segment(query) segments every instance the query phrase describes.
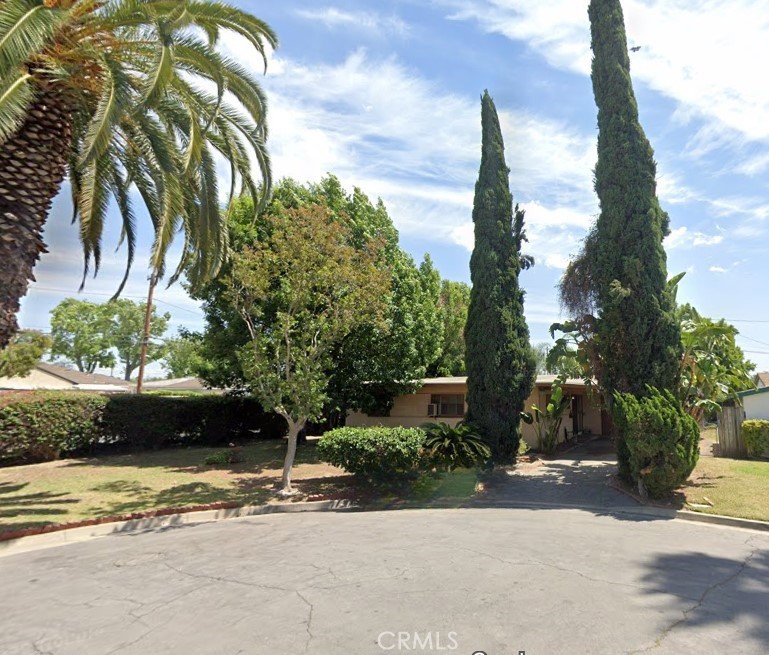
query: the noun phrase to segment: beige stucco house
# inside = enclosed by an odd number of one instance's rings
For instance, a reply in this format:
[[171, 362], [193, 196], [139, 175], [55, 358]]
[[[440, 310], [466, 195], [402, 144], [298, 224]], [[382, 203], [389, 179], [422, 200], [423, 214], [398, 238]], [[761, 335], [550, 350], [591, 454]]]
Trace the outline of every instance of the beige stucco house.
[[[379, 425], [391, 427], [417, 427], [427, 422], [443, 422], [455, 425], [466, 413], [467, 377], [445, 377], [424, 379], [421, 386], [415, 393], [396, 397], [388, 416], [371, 416], [361, 413], [351, 413], [347, 419], [347, 426], [368, 426]], [[564, 414], [559, 441], [574, 434], [611, 434], [611, 427], [606, 414], [589, 395], [583, 381], [569, 379], [563, 386], [565, 392], [572, 397], [570, 409]], [[555, 377], [551, 375], [539, 375], [532, 393], [525, 403], [525, 410], [529, 411], [532, 403], [542, 408], [546, 405]], [[536, 446], [536, 437], [533, 425], [521, 424], [522, 436], [530, 446]]]

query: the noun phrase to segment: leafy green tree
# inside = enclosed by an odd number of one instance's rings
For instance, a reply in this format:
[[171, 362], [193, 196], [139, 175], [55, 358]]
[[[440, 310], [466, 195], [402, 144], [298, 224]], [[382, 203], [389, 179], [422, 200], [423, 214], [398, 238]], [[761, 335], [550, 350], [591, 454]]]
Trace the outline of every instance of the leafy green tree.
[[470, 286], [464, 283], [447, 280], [442, 280], [438, 306], [443, 327], [443, 337], [439, 357], [428, 367], [428, 376], [432, 377], [441, 376], [461, 376], [466, 374], [465, 357], [465, 339], [464, 335], [470, 299]]
[[[52, 339], [51, 358], [59, 356], [73, 363], [80, 371], [92, 373], [98, 368], [113, 368], [118, 361], [124, 366], [124, 380], [129, 381], [133, 372], [138, 366], [143, 333], [146, 303], [137, 303], [127, 299], [120, 299], [100, 304], [69, 298], [55, 307], [51, 315], [51, 333]], [[150, 338], [158, 341], [166, 331], [170, 314], [159, 315], [154, 306], [151, 313]], [[148, 347], [147, 361], [151, 362], [161, 358], [166, 350], [164, 344], [151, 342]]]
[[0, 351], [0, 377], [7, 377], [26, 376], [40, 360], [45, 352], [51, 347], [52, 341], [49, 337], [38, 331], [28, 330], [22, 330], [16, 333], [7, 347]]
[[[651, 146], [639, 122], [638, 109], [632, 86], [622, 7], [619, 0], [591, 0], [589, 7], [593, 51], [592, 80], [598, 112], [598, 159], [595, 170], [595, 188], [600, 204], [600, 214], [579, 255], [568, 267], [561, 285], [561, 301], [583, 333], [588, 332], [594, 346], [593, 370], [608, 402], [613, 398], [616, 391], [644, 396], [648, 387], [671, 390], [675, 388], [681, 349], [680, 329], [675, 317], [675, 305], [667, 286], [666, 257], [662, 241], [669, 232], [669, 217], [660, 207], [656, 194], [656, 167]], [[618, 455], [621, 476], [628, 476], [628, 454], [619, 434]]]
[[52, 311], [50, 320], [52, 341], [51, 358], [62, 357], [76, 366], [79, 371], [93, 373], [97, 367], [113, 368], [117, 360], [112, 350], [112, 311], [108, 304], [99, 304], [73, 298], [67, 298], [59, 303]]
[[182, 329], [177, 337], [166, 341], [162, 362], [162, 366], [167, 374], [168, 378], [178, 378], [196, 376], [205, 368], [205, 362], [201, 352], [202, 335]]
[[747, 360], [743, 351], [736, 343], [735, 337], [739, 334], [737, 329], [722, 319], [717, 321], [701, 316], [693, 306], [687, 304], [679, 307], [677, 311], [681, 326], [683, 349], [679, 370], [678, 397], [686, 410], [697, 422], [702, 422], [706, 413], [720, 410], [720, 404], [728, 400], [737, 398], [737, 393], [753, 387], [753, 373], [756, 365]]
[[[278, 45], [275, 34], [262, 20], [223, 2], [211, 0], [78, 0], [4, 0], [0, 5], [0, 280], [0, 348], [6, 345], [18, 327], [15, 317], [39, 256], [46, 249], [41, 236], [53, 199], [68, 175], [85, 258], [85, 274], [92, 265], [97, 272], [101, 261], [101, 238], [111, 196], [121, 215], [129, 269], [135, 256], [136, 232], [131, 189], [138, 190], [156, 235], [149, 260], [154, 273], [163, 276], [167, 249], [180, 230], [185, 237], [181, 267], [193, 281], [216, 275], [227, 250], [227, 226], [219, 207], [215, 158], [222, 157], [231, 166], [231, 197], [239, 185], [259, 203], [270, 188], [270, 170], [266, 147], [266, 103], [261, 87], [246, 67], [220, 53], [216, 47], [221, 32], [233, 32], [244, 38], [266, 65], [266, 48]], [[261, 180], [252, 178], [252, 159], [257, 162]]]
[[[235, 253], [270, 237], [269, 215], [323, 203], [335, 220], [347, 227], [351, 244], [360, 249], [373, 238], [383, 243], [379, 265], [391, 275], [390, 291], [385, 298], [387, 305], [385, 325], [378, 323], [357, 325], [333, 350], [328, 391], [329, 399], [325, 414], [343, 417], [349, 409], [362, 409], [376, 413], [387, 413], [395, 395], [413, 390], [416, 381], [425, 376], [429, 364], [437, 358], [441, 344], [441, 320], [437, 309], [440, 281], [429, 260], [417, 267], [411, 257], [398, 247], [398, 234], [381, 199], [374, 204], [359, 188], [348, 194], [334, 175], [328, 175], [317, 184], [301, 185], [290, 179], [283, 180], [275, 187], [272, 200], [265, 213], [254, 218], [255, 208], [249, 199], [236, 201], [230, 211], [230, 244]], [[203, 302], [206, 324], [201, 346], [204, 363], [200, 376], [213, 386], [235, 388], [246, 386], [246, 380], [236, 354], [237, 348], [250, 340], [241, 318], [225, 299], [225, 287], [221, 281], [213, 281], [192, 293]]]
[[250, 341], [239, 349], [243, 372], [252, 391], [265, 407], [280, 414], [288, 425], [288, 442], [282, 478], [282, 494], [292, 494], [291, 474], [299, 433], [308, 420], [319, 418], [328, 397], [330, 358], [334, 348], [358, 325], [384, 319], [389, 281], [386, 271], [378, 263], [382, 242], [372, 239], [366, 248], [356, 248], [350, 243], [352, 235], [350, 228], [334, 220], [328, 209], [321, 205], [313, 205], [264, 217], [269, 223], [266, 237], [234, 254], [231, 271], [225, 281], [228, 289], [227, 297], [247, 325]]
[[[125, 381], [130, 381], [133, 372], [139, 366], [146, 311], [146, 303], [137, 303], [127, 299], [117, 299], [105, 304], [105, 308], [109, 313], [111, 321], [108, 334], [109, 342], [117, 353], [118, 361], [123, 365]], [[166, 351], [165, 345], [161, 340], [167, 329], [168, 323], [171, 317], [169, 313], [159, 314], [153, 305], [150, 316], [150, 339], [147, 350], [147, 363], [152, 362], [162, 358]]]
[[470, 263], [472, 287], [465, 337], [468, 379], [468, 420], [477, 425], [490, 445], [495, 462], [513, 462], [518, 451], [520, 414], [534, 384], [535, 370], [523, 308], [524, 292], [520, 289], [518, 277], [522, 267], [521, 246], [526, 237], [523, 228], [524, 212], [513, 206], [508, 180], [509, 170], [505, 162], [503, 140], [495, 105], [486, 91], [482, 100], [482, 156], [478, 180], [476, 184], [473, 217], [475, 228], [475, 244]]

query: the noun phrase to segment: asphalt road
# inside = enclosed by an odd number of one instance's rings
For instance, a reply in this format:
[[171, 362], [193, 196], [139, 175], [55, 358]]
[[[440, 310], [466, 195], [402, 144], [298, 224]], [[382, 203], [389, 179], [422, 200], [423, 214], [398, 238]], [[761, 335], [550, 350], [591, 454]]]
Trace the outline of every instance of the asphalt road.
[[117, 536], [0, 558], [0, 654], [152, 655], [173, 654], [213, 655], [438, 653], [512, 655], [653, 653], [769, 653], [769, 534], [669, 520], [633, 518], [568, 509], [495, 509], [283, 514], [168, 529], [159, 532]]

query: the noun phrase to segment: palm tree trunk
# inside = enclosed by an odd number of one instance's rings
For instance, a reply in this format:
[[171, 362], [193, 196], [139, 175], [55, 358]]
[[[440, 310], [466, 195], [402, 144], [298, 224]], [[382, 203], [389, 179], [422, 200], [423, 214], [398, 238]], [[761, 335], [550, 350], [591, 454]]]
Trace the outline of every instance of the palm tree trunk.
[[16, 317], [21, 299], [26, 293], [30, 281], [34, 280], [33, 269], [41, 254], [47, 251], [41, 235], [53, 200], [60, 188], [65, 174], [72, 133], [71, 116], [68, 105], [59, 94], [50, 89], [41, 89], [37, 100], [30, 110], [25, 122], [14, 136], [0, 144], [0, 349], [5, 347], [18, 329]]

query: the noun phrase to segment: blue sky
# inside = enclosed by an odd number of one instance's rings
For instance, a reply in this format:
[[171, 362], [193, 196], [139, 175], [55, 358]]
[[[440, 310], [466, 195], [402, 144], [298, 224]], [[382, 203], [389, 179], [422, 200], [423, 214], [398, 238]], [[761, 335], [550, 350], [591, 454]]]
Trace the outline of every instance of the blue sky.
[[[526, 312], [533, 341], [550, 340], [546, 328], [560, 317], [555, 284], [598, 211], [591, 178], [596, 155], [596, 114], [589, 77], [590, 54], [587, 0], [351, 0], [272, 2], [240, 0], [236, 3], [267, 21], [282, 39], [262, 80], [269, 99], [270, 150], [276, 176], [312, 182], [333, 171], [348, 188], [357, 185], [373, 198], [381, 195], [400, 233], [402, 246], [418, 259], [429, 252], [444, 278], [469, 281], [472, 195], [480, 158], [480, 94], [488, 87], [502, 118], [513, 198], [527, 210], [528, 249], [538, 263], [520, 279], [526, 291]], [[769, 247], [769, 89], [759, 63], [769, 61], [769, 17], [764, 0], [624, 0], [629, 44], [642, 46], [630, 59], [642, 123], [657, 155], [659, 200], [671, 216], [672, 233], [666, 242], [670, 275], [686, 270], [678, 301], [693, 303], [703, 314], [733, 321], [741, 331], [738, 341], [762, 370], [769, 369], [769, 307], [765, 268]], [[46, 328], [50, 309], [64, 297], [77, 294], [82, 261], [65, 188], [53, 209], [46, 235], [51, 251], [36, 270], [37, 279], [22, 307], [23, 326]], [[198, 306], [177, 285], [158, 292], [159, 308], [172, 314], [172, 327], [202, 328]], [[83, 298], [106, 299], [118, 285], [124, 253], [107, 256], [101, 274], [87, 283]], [[239, 39], [228, 37], [222, 47], [261, 74], [260, 63]], [[138, 258], [126, 294], [139, 297], [146, 292], [144, 259]], [[105, 252], [118, 243], [114, 230], [105, 236]], [[148, 253], [149, 233], [141, 237]]]

